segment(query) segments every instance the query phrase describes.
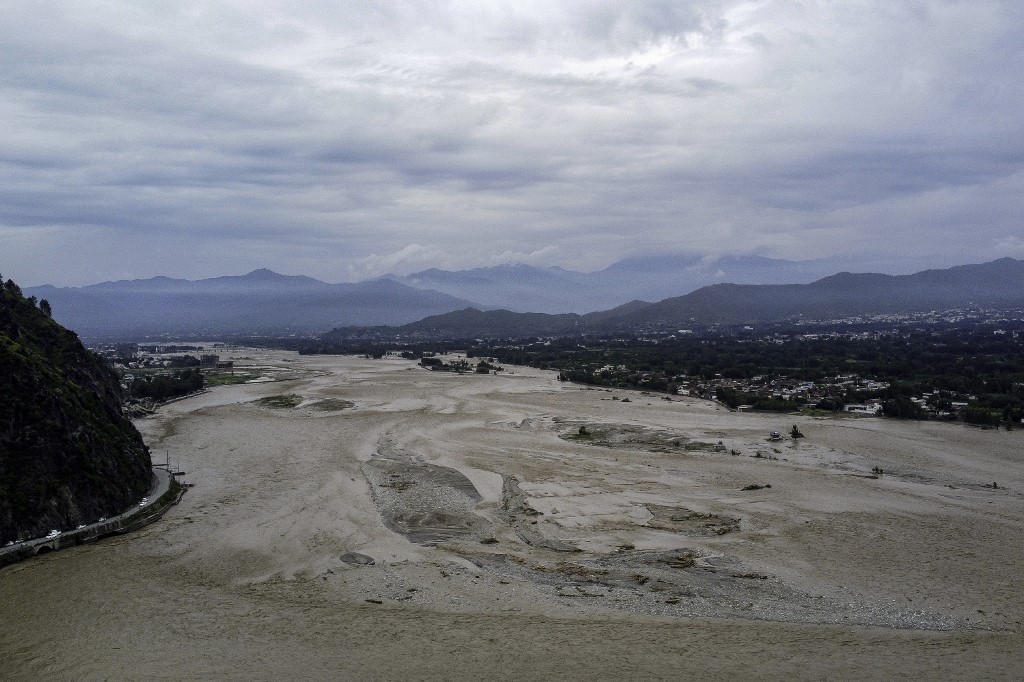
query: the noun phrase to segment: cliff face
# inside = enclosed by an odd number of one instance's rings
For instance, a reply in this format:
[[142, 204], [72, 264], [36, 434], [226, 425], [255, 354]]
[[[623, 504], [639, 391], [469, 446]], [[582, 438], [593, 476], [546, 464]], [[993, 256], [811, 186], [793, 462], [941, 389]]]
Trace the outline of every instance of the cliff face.
[[0, 543], [44, 535], [51, 529], [69, 529], [124, 510], [148, 491], [151, 482], [150, 455], [139, 433], [121, 411], [121, 388], [114, 372], [99, 358], [84, 348], [76, 335], [57, 324], [11, 281], [0, 287]]

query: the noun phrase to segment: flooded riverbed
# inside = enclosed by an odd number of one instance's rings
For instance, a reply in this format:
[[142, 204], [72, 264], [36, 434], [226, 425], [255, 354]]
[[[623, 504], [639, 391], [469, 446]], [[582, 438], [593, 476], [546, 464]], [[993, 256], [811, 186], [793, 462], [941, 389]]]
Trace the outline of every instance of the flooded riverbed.
[[[499, 375], [433, 373], [396, 358], [308, 357], [245, 349], [254, 364], [286, 367], [300, 379], [225, 387], [170, 405], [138, 423], [154, 453], [171, 457], [195, 486], [164, 520], [135, 534], [35, 559], [0, 571], [0, 657], [10, 678], [468, 677], [473, 678], [733, 676], [891, 678], [896, 671], [927, 675], [1014, 676], [1022, 645], [1024, 493], [1024, 434], [943, 424], [738, 414], [707, 402], [592, 389], [558, 382], [554, 373], [515, 367]], [[764, 438], [772, 429], [787, 432], [795, 420], [807, 438], [773, 444]]]

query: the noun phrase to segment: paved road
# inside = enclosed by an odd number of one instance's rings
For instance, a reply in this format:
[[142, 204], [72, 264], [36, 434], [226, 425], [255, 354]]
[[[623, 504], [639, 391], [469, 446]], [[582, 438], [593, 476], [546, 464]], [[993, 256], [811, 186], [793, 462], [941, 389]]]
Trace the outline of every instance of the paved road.
[[[151, 506], [168, 490], [172, 477], [165, 469], [152, 469], [153, 481], [150, 489], [146, 496], [147, 500], [142, 504], [136, 503], [117, 516], [109, 517], [105, 521], [89, 524], [84, 527], [62, 532], [60, 538], [72, 538], [76, 535], [88, 535], [104, 527], [112, 527], [136, 513], [141, 509]], [[32, 547], [49, 542], [54, 538], [41, 537], [28, 540], [6, 547], [0, 547], [0, 559], [6, 554], [28, 547]]]
[[148, 500], [145, 506], [151, 505], [164, 494], [168, 490], [172, 476], [166, 470], [154, 468], [153, 470], [154, 483], [148, 495]]

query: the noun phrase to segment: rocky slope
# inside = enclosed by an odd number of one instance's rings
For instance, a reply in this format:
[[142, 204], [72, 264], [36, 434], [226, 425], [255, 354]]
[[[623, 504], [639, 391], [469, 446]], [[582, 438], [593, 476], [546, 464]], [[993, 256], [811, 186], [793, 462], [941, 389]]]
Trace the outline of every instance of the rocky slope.
[[47, 304], [24, 297], [16, 284], [10, 280], [0, 288], [0, 543], [45, 535], [49, 529], [67, 529], [122, 511], [146, 493], [151, 483], [150, 456], [141, 436], [121, 410], [121, 388], [113, 371], [83, 346], [76, 335], [51, 320]]

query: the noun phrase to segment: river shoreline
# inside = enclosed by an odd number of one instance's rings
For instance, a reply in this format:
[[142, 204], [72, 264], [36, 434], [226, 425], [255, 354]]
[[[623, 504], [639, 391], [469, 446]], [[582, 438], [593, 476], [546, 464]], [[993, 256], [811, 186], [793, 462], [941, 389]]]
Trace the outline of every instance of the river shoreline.
[[150, 503], [141, 508], [135, 506], [117, 516], [76, 529], [65, 531], [53, 538], [38, 538], [27, 540], [5, 548], [0, 548], [0, 568], [55, 551], [84, 544], [97, 542], [108, 537], [129, 533], [159, 520], [173, 506], [178, 504], [187, 490], [187, 486], [181, 485], [167, 472], [154, 469], [154, 486], [150, 492], [151, 496], [162, 487], [158, 479], [162, 476], [170, 479], [166, 483], [167, 489]]

